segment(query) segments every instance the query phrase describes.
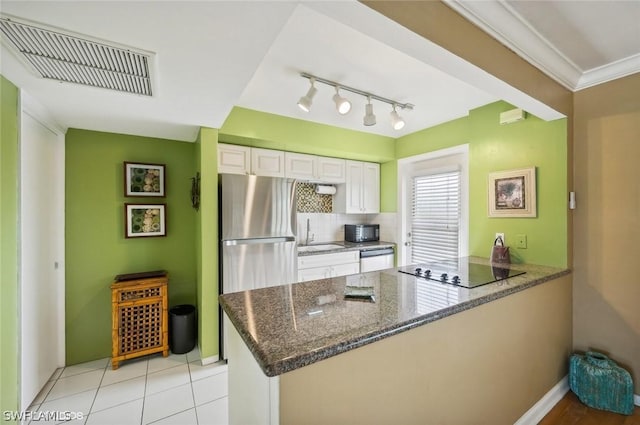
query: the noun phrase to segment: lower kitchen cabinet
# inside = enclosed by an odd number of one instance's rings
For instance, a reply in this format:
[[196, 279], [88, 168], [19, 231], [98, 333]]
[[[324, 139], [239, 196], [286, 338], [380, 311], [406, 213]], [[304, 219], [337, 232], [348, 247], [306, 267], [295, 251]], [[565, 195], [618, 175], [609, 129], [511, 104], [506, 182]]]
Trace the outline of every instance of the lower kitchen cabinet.
[[360, 273], [360, 266], [359, 251], [348, 251], [346, 252], [311, 255], [298, 257], [298, 282], [321, 279]]

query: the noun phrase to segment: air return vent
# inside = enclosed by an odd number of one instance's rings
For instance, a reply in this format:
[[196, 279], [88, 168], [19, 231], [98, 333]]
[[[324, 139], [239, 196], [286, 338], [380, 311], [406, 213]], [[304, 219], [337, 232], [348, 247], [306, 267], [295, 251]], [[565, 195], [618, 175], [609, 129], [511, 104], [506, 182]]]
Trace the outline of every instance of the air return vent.
[[19, 22], [12, 17], [1, 16], [0, 27], [5, 38], [36, 71], [44, 78], [137, 94], [151, 96], [152, 90], [150, 75], [150, 63], [153, 58], [152, 54], [133, 50], [125, 47], [117, 46], [71, 34], [34, 25]]

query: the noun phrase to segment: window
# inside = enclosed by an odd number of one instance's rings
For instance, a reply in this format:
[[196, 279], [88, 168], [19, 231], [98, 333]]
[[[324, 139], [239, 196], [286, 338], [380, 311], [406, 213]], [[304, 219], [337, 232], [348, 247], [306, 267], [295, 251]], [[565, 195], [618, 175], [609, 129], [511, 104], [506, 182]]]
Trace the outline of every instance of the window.
[[464, 257], [468, 255], [469, 195], [469, 179], [468, 144], [453, 147], [404, 158], [398, 160], [398, 265], [404, 265]]
[[451, 171], [415, 176], [413, 178], [411, 221], [411, 262], [414, 263], [455, 258], [459, 257], [459, 248], [461, 213], [461, 172], [459, 168]]

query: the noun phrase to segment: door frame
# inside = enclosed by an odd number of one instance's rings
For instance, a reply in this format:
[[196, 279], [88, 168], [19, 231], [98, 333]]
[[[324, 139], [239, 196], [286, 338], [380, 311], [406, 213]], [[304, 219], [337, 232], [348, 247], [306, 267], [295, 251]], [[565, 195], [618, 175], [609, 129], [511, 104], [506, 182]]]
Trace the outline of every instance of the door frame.
[[28, 409], [29, 405], [32, 401], [27, 399], [31, 397], [26, 393], [25, 380], [36, 368], [30, 366], [23, 348], [25, 339], [32, 336], [26, 335], [25, 314], [26, 306], [32, 302], [25, 293], [25, 269], [31, 265], [23, 252], [24, 225], [26, 218], [24, 208], [24, 196], [22, 183], [25, 161], [24, 152], [26, 116], [52, 133], [56, 140], [57, 166], [63, 171], [59, 174], [60, 179], [56, 184], [58, 194], [61, 198], [60, 210], [54, 212], [56, 221], [59, 228], [59, 233], [52, 237], [55, 254], [54, 264], [51, 265], [52, 280], [55, 286], [55, 299], [50, 302], [56, 306], [56, 335], [55, 339], [57, 347], [49, 353], [58, 368], [65, 366], [65, 239], [64, 231], [65, 225], [64, 207], [65, 203], [65, 174], [64, 170], [65, 152], [65, 131], [42, 105], [23, 90], [20, 90], [19, 103], [19, 152], [20, 184], [19, 241], [18, 251], [19, 265], [19, 289], [18, 293], [19, 319], [19, 393], [19, 402], [22, 410]]
[[398, 213], [397, 228], [398, 238], [397, 242], [398, 266], [407, 265], [410, 257], [406, 243], [408, 231], [408, 211], [407, 207], [410, 194], [410, 180], [416, 169], [422, 162], [454, 156], [463, 155], [463, 165], [461, 171], [461, 211], [460, 244], [459, 248], [460, 256], [468, 256], [469, 247], [469, 144], [463, 144], [452, 147], [399, 159], [397, 165], [397, 209]]

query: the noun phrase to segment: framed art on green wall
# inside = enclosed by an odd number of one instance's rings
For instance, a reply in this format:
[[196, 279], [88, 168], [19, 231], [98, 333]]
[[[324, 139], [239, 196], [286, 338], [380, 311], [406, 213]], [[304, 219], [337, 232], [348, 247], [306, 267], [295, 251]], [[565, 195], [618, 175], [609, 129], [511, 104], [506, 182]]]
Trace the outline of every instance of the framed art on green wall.
[[528, 168], [496, 172], [489, 173], [488, 190], [488, 207], [489, 217], [536, 217], [537, 213], [536, 196], [536, 170], [534, 166]]
[[124, 170], [125, 196], [130, 197], [165, 197], [165, 164], [142, 164], [138, 163], [124, 162]]
[[166, 236], [166, 204], [125, 204], [125, 238], [146, 237], [151, 237]]

